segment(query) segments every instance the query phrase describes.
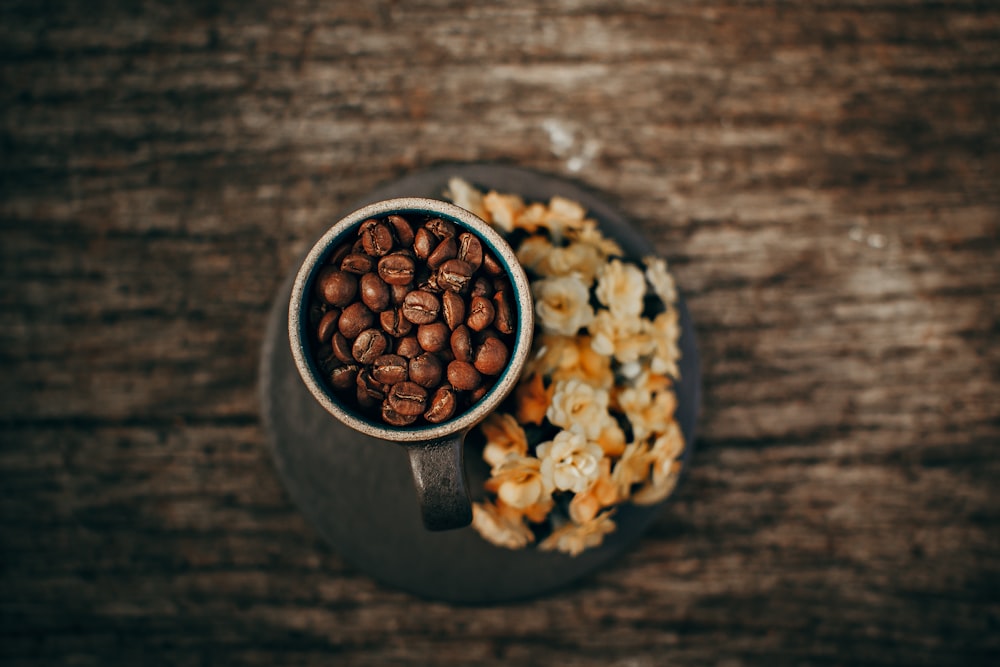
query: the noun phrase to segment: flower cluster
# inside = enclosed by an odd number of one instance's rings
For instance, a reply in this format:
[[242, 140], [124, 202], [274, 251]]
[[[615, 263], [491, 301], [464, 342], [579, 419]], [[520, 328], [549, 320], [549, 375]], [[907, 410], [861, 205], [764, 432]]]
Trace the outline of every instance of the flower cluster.
[[676, 401], [673, 385], [679, 378], [679, 330], [675, 285], [664, 260], [649, 256], [640, 263], [626, 260], [618, 244], [604, 236], [579, 203], [555, 196], [547, 204], [526, 202], [516, 194], [483, 193], [458, 177], [449, 181], [449, 198], [487, 221], [510, 241], [531, 282], [537, 325], [532, 353], [511, 400], [482, 424], [483, 458], [492, 470], [486, 485], [487, 500], [474, 506], [473, 525], [486, 541], [516, 550], [540, 539], [539, 548], [576, 555], [599, 544], [614, 530], [613, 509], [622, 503], [653, 504], [667, 498], [677, 482], [685, 443], [675, 417]]

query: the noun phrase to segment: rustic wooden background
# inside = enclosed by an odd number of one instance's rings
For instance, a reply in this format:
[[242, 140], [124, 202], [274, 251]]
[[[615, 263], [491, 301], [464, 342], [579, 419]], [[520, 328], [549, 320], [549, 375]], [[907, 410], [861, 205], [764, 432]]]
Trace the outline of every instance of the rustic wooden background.
[[[0, 309], [0, 655], [4, 664], [103, 665], [538, 664], [639, 666], [673, 664], [996, 664], [1000, 657], [1000, 345], [1000, 6], [987, 2], [663, 2], [647, 0], [478, 3], [471, 0], [411, 2], [3, 2], [0, 20]], [[279, 483], [262, 435], [256, 390], [258, 356], [268, 306], [299, 255], [342, 208], [375, 185], [418, 168], [447, 161], [503, 162], [566, 175], [601, 191], [626, 211], [672, 263], [697, 322], [706, 380], [699, 448], [690, 479], [653, 529], [625, 558], [572, 589], [541, 600], [502, 607], [457, 609], [383, 588], [344, 564], [302, 519]]]

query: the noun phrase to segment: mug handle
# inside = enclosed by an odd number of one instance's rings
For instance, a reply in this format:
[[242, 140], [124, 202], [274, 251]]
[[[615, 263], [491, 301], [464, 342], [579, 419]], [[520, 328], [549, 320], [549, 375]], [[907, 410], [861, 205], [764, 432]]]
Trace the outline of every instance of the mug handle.
[[425, 527], [432, 531], [450, 530], [467, 526], [472, 522], [472, 510], [465, 473], [463, 451], [466, 432], [460, 432], [434, 440], [406, 444], [415, 485]]

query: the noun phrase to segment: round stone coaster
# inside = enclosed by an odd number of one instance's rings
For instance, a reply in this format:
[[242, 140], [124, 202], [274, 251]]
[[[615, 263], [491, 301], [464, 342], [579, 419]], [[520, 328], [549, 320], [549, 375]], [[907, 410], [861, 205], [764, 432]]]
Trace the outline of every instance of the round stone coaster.
[[[533, 597], [563, 587], [602, 566], [636, 541], [663, 506], [620, 505], [615, 515], [616, 531], [607, 537], [603, 545], [575, 557], [529, 548], [515, 551], [492, 546], [469, 527], [449, 532], [429, 532], [423, 528], [405, 448], [397, 444], [371, 439], [344, 426], [327, 413], [308, 392], [295, 367], [288, 342], [287, 312], [293, 274], [288, 277], [271, 308], [261, 359], [261, 399], [264, 424], [280, 476], [297, 506], [333, 549], [349, 563], [383, 583], [427, 598], [461, 603], [486, 604]], [[599, 223], [603, 232], [617, 241], [629, 256], [644, 257], [654, 248], [621, 214], [590, 190], [560, 178], [510, 166], [482, 164], [440, 165], [409, 175], [375, 189], [351, 209], [384, 199], [408, 196], [442, 198], [449, 179], [458, 176], [482, 189], [519, 194], [529, 201], [544, 201], [556, 194], [580, 202]], [[693, 325], [683, 300], [679, 305], [681, 329], [681, 381], [676, 387], [678, 401], [677, 418], [685, 438], [684, 469], [690, 464], [701, 382]], [[466, 451], [466, 467], [474, 499], [483, 497], [482, 486], [488, 472], [477, 451]]]

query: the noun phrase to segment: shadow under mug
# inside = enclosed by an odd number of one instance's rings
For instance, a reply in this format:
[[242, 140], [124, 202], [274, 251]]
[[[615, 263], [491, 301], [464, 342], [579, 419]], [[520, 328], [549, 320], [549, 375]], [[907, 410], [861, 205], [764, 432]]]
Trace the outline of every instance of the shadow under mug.
[[[361, 434], [406, 446], [425, 528], [432, 530], [448, 530], [468, 525], [473, 517], [464, 468], [463, 447], [466, 434], [496, 409], [515, 387], [530, 351], [534, 324], [533, 304], [528, 280], [510, 245], [484, 221], [467, 210], [446, 202], [425, 198], [408, 197], [380, 201], [352, 212], [333, 225], [310, 250], [296, 275], [290, 300], [288, 319], [289, 340], [294, 361], [303, 381], [316, 400], [334, 417]], [[497, 259], [511, 282], [517, 326], [508, 365], [485, 396], [463, 412], [440, 424], [409, 427], [396, 427], [368, 418], [340, 400], [330, 389], [315, 360], [308, 314], [315, 279], [331, 252], [355, 233], [362, 222], [371, 218], [383, 218], [391, 214], [440, 217], [474, 234]]]

